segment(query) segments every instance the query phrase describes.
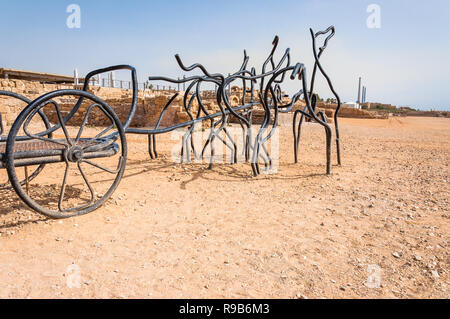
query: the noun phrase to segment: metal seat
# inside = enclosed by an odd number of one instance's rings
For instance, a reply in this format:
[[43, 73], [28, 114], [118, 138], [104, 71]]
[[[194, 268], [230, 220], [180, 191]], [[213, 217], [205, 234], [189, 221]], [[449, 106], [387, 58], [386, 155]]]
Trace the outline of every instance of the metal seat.
[[[64, 139], [53, 139], [50, 141], [39, 140], [33, 139], [34, 140], [18, 141], [14, 146], [14, 150], [15, 166], [18, 167], [30, 165], [36, 165], [63, 162], [65, 161], [67, 152], [71, 147], [68, 145], [64, 145], [66, 140]], [[83, 152], [83, 158], [97, 158], [113, 156], [119, 151], [119, 146], [111, 140], [101, 139], [91, 140], [93, 139], [80, 139], [76, 146]], [[6, 157], [6, 142], [0, 142], [0, 168], [5, 168], [3, 159]]]

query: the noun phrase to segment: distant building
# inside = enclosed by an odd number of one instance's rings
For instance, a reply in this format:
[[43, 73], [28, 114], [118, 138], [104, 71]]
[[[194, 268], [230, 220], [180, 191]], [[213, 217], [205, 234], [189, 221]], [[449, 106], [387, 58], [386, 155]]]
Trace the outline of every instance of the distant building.
[[342, 104], [344, 105], [343, 106], [351, 108], [360, 109], [361, 109], [361, 105], [359, 103], [355, 102], [346, 102]]

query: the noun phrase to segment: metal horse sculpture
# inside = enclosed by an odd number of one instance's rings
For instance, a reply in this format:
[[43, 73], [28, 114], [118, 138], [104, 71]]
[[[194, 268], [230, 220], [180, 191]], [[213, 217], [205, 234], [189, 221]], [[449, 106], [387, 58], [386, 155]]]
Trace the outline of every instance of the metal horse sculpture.
[[[179, 93], [174, 94], [163, 110], [154, 130], [145, 131], [149, 136], [149, 151], [151, 159], [157, 157], [155, 135], [169, 131], [175, 128], [184, 127], [189, 127], [182, 139], [181, 163], [185, 156], [189, 162], [191, 150], [195, 158], [199, 157], [194, 145], [192, 136], [195, 124], [207, 120], [211, 120], [211, 127], [209, 136], [201, 152], [201, 158], [203, 158], [208, 145], [211, 153], [209, 168], [213, 167], [214, 145], [216, 138], [232, 151], [232, 164], [237, 162], [237, 146], [228, 132], [227, 127], [233, 115], [238, 120], [242, 129], [245, 160], [250, 161], [254, 177], [260, 174], [259, 160], [263, 159], [266, 169], [271, 167], [272, 160], [266, 146], [267, 141], [272, 137], [278, 122], [278, 114], [292, 111], [294, 105], [299, 99], [303, 99], [306, 105], [303, 110], [295, 110], [293, 118], [294, 148], [295, 162], [297, 163], [301, 129], [305, 117], [315, 121], [324, 127], [326, 135], [327, 174], [331, 173], [331, 141], [332, 131], [323, 112], [316, 112], [317, 96], [313, 91], [318, 69], [326, 80], [337, 101], [337, 106], [334, 116], [338, 164], [341, 165], [338, 119], [338, 115], [341, 105], [340, 99], [319, 60], [334, 34], [336, 29], [332, 26], [325, 30], [315, 33], [310, 29], [312, 40], [315, 63], [309, 90], [307, 88], [306, 68], [301, 62], [291, 66], [290, 49], [286, 49], [281, 59], [276, 63], [273, 58], [279, 43], [279, 37], [275, 37], [272, 50], [262, 66], [261, 73], [257, 74], [255, 68], [248, 68], [249, 57], [245, 50], [243, 62], [238, 71], [226, 77], [220, 73], [210, 74], [203, 65], [197, 63], [190, 66], [185, 66], [179, 55], [175, 56], [178, 64], [183, 71], [190, 72], [197, 69], [201, 71], [202, 75], [188, 77], [180, 80], [157, 76], [148, 77], [150, 81], [164, 81], [177, 84], [188, 83], [183, 99], [183, 107], [190, 118], [189, 122], [163, 129], [158, 128], [169, 105], [175, 100]], [[202, 100], [201, 87], [202, 83], [211, 83], [215, 86], [216, 102], [220, 112], [212, 114], [208, 113]], [[297, 78], [301, 83], [299, 91], [292, 95], [289, 102], [283, 104], [283, 99], [290, 96], [284, 95], [281, 87], [287, 75], [293, 80]], [[240, 106], [232, 107], [230, 102], [229, 89], [235, 81], [242, 81], [242, 95]], [[252, 114], [256, 106], [262, 107], [265, 113], [264, 119], [253, 139]], [[328, 34], [323, 44], [317, 51], [317, 37]], [[199, 106], [198, 110], [195, 115], [191, 111], [195, 99]], [[139, 133], [137, 129], [133, 129], [130, 133]], [[297, 125], [297, 116], [301, 114], [300, 120]], [[224, 137], [220, 137], [223, 131]]]
[[[221, 142], [232, 151], [231, 162], [237, 163], [238, 147], [227, 128], [233, 116], [242, 128], [243, 154], [251, 166], [254, 176], [261, 174], [260, 161], [264, 162], [265, 169], [271, 168], [273, 162], [266, 144], [274, 135], [278, 122], [278, 114], [292, 111], [296, 102], [302, 99], [306, 105], [303, 110], [295, 110], [293, 118], [294, 148], [296, 162], [302, 124], [306, 118], [318, 123], [325, 129], [326, 137], [327, 175], [331, 170], [331, 143], [332, 131], [323, 112], [317, 112], [317, 95], [313, 93], [316, 75], [319, 71], [325, 78], [338, 103], [334, 117], [338, 163], [341, 164], [338, 119], [340, 100], [321, 64], [320, 59], [335, 31], [333, 26], [324, 31], [311, 32], [315, 62], [309, 89], [307, 83], [306, 67], [301, 63], [291, 63], [290, 49], [286, 49], [279, 61], [275, 61], [274, 55], [279, 43], [279, 38], [275, 36], [270, 53], [262, 65], [260, 73], [253, 67], [248, 67], [249, 57], [245, 50], [243, 61], [237, 71], [227, 76], [217, 73], [211, 73], [201, 64], [185, 65], [179, 55], [174, 56], [182, 71], [189, 72], [199, 70], [202, 75], [194, 75], [180, 80], [153, 76], [148, 79], [176, 83], [187, 83], [187, 88], [182, 99], [183, 107], [191, 120], [166, 127], [161, 127], [162, 120], [168, 108], [180, 94], [173, 95], [162, 110], [154, 129], [134, 128], [130, 126], [136, 110], [138, 93], [136, 69], [128, 65], [119, 65], [93, 71], [87, 75], [82, 89], [59, 90], [48, 93], [32, 101], [12, 92], [0, 91], [0, 95], [28, 104], [15, 120], [7, 136], [3, 135], [4, 129], [0, 116], [0, 167], [7, 170], [9, 183], [0, 185], [1, 192], [10, 185], [22, 200], [35, 211], [53, 218], [66, 218], [92, 212], [108, 200], [119, 184], [123, 176], [127, 158], [126, 134], [142, 134], [148, 136], [148, 151], [151, 158], [157, 158], [156, 136], [181, 128], [186, 128], [182, 141], [181, 160], [190, 160], [191, 154], [196, 158], [203, 158], [209, 146], [210, 156], [209, 168], [213, 165], [216, 141]], [[126, 119], [119, 119], [113, 108], [104, 101], [88, 91], [90, 79], [99, 74], [115, 70], [125, 70], [130, 72], [133, 86], [131, 105]], [[204, 121], [210, 121], [211, 125], [208, 137], [201, 150], [197, 150], [193, 142], [195, 125]], [[215, 87], [215, 99], [219, 112], [209, 113], [202, 98], [201, 89], [206, 83]], [[231, 104], [229, 90], [235, 82], [242, 83], [242, 95], [238, 107]], [[288, 79], [299, 81], [299, 89], [291, 96], [284, 94], [282, 87]], [[257, 106], [264, 110], [264, 118], [254, 134], [253, 113]], [[52, 165], [53, 178], [49, 181], [35, 181], [46, 165]], [[87, 127], [94, 113], [106, 127]], [[322, 46], [318, 50], [316, 42], [319, 37], [327, 35]], [[24, 178], [17, 173], [22, 166], [26, 172]], [[63, 110], [60, 102], [69, 103], [69, 109]], [[49, 113], [55, 115], [52, 124], [48, 117]], [[192, 111], [195, 100], [199, 110]], [[62, 176], [60, 185], [57, 178], [58, 174]], [[34, 170], [28, 175], [28, 167]], [[100, 178], [100, 174], [106, 174], [106, 178]]]
[[[318, 68], [325, 78], [330, 89], [336, 98], [337, 106], [334, 116], [334, 120], [336, 136], [336, 144], [338, 165], [341, 165], [340, 146], [340, 139], [338, 121], [338, 114], [341, 107], [341, 102], [339, 97], [335, 90], [329, 77], [324, 70], [319, 60], [327, 46], [330, 39], [334, 36], [335, 32], [334, 26], [330, 26], [327, 30], [315, 33], [311, 28], [310, 30], [313, 46], [313, 51], [315, 62], [311, 80], [311, 84], [309, 94], [309, 98], [312, 102], [312, 107], [314, 111], [316, 109], [317, 97], [314, 93], [314, 86]], [[301, 129], [305, 116], [310, 118], [310, 114], [305, 113], [306, 107], [303, 112], [298, 110], [294, 113], [293, 123], [294, 145], [295, 164], [298, 162], [298, 148], [300, 140]], [[330, 174], [330, 162], [329, 158], [331, 150], [331, 131], [326, 128], [327, 146], [327, 174]], [[331, 33], [325, 38], [323, 46], [320, 47], [317, 53], [317, 48], [316, 39], [321, 35], [325, 35], [329, 33]], [[297, 115], [301, 113], [302, 114], [298, 125], [296, 123]], [[325, 121], [325, 116], [322, 111], [319, 113], [323, 121]]]

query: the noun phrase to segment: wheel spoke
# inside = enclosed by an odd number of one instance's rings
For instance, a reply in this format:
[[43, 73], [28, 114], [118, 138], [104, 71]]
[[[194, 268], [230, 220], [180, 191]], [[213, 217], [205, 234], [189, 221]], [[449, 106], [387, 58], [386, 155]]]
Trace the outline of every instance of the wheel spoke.
[[89, 147], [91, 146], [106, 133], [112, 129], [113, 127], [114, 129], [114, 125], [112, 125], [106, 128], [95, 136], [95, 137], [89, 139], [89, 140], [82, 144], [82, 149], [84, 150]]
[[83, 131], [89, 115], [92, 109], [95, 104], [94, 104], [90, 106], [89, 106], [80, 126], [80, 128], [76, 137], [75, 142], [76, 143], [78, 143], [82, 134]]
[[66, 127], [64, 121], [64, 120], [61, 114], [58, 104], [52, 101], [51, 104], [53, 104], [55, 107], [59, 121], [60, 121], [61, 127], [63, 131], [67, 141], [70, 146], [72, 146], [73, 145]]
[[97, 168], [98, 168], [111, 174], [115, 174], [119, 172], [122, 166], [123, 161], [123, 157], [121, 156], [119, 160], [118, 167], [114, 170], [107, 168], [99, 164], [93, 162], [89, 160], [85, 159], [82, 160], [83, 163], [86, 163]]
[[[51, 101], [42, 105], [28, 116], [23, 126], [23, 130], [26, 135], [32, 139], [35, 139], [56, 144], [66, 147], [72, 146], [72, 142], [70, 138], [61, 115], [58, 104], [53, 101]], [[36, 114], [38, 114], [41, 109], [48, 104], [52, 104], [55, 108], [58, 118], [61, 124], [60, 125], [64, 133], [67, 143], [62, 142], [56, 139], [43, 137], [45, 135], [39, 135], [28, 132], [28, 126]]]
[[[114, 123], [114, 121], [112, 117], [108, 114], [104, 110], [102, 106], [96, 103], [95, 103], [91, 105], [90, 105], [84, 117], [77, 135], [75, 142], [78, 143], [80, 139], [85, 126], [87, 122], [89, 116], [91, 112], [94, 107], [98, 107], [108, 118], [111, 122], [112, 123]], [[89, 147], [95, 140], [100, 138], [114, 127], [114, 125], [113, 124], [109, 126], [108, 126], [94, 137], [89, 139], [86, 143], [83, 144], [83, 148]]]
[[94, 201], [95, 197], [95, 192], [88, 180], [82, 168], [81, 167], [81, 162], [79, 162], [78, 161], [77, 166], [84, 180], [86, 185], [88, 188], [90, 192], [91, 198], [88, 204], [85, 205], [87, 206], [89, 205]]
[[60, 212], [64, 211], [63, 207], [62, 209], [62, 204], [65, 192], [66, 186], [67, 177], [69, 169], [69, 165], [66, 161], [66, 165], [63, 179], [60, 193], [58, 203], [58, 208]]

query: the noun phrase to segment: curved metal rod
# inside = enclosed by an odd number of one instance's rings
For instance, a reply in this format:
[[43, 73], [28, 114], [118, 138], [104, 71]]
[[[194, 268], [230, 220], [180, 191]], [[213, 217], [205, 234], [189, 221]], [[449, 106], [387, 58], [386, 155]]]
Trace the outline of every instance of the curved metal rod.
[[[31, 100], [22, 95], [14, 92], [6, 91], [0, 91], [0, 96], [6, 96], [18, 99], [19, 100], [28, 104], [31, 103]], [[46, 164], [40, 164], [33, 172], [33, 173], [29, 175], [22, 181], [20, 181], [20, 185], [24, 185], [32, 180], [42, 171]], [[38, 113], [44, 123], [46, 130], [50, 129], [51, 125], [46, 115], [39, 109]], [[4, 134], [4, 128], [2, 118], [0, 113], [0, 135]], [[7, 187], [11, 187], [9, 181], [9, 176], [6, 183], [0, 184], [0, 189]], [[17, 137], [17, 141], [25, 140], [29, 140], [30, 138], [26, 136]], [[7, 140], [7, 136], [0, 136], [0, 142], [4, 142]], [[47, 135], [48, 138], [53, 138], [52, 133]]]
[[[252, 164], [255, 175], [259, 173], [259, 166], [257, 160], [260, 156], [261, 149], [265, 152], [270, 163], [270, 157], [265, 146], [266, 142], [273, 136], [278, 120], [279, 112], [290, 112], [298, 100], [303, 96], [306, 103], [305, 109], [294, 111], [294, 146], [297, 154], [300, 131], [299, 126], [297, 134], [296, 126], [297, 118], [301, 113], [300, 125], [305, 117], [312, 119], [324, 127], [327, 137], [327, 173], [330, 173], [330, 146], [331, 130], [322, 111], [316, 114], [317, 98], [313, 92], [317, 70], [323, 71], [319, 60], [329, 41], [334, 34], [334, 26], [313, 35], [313, 45], [315, 49], [315, 37], [332, 32], [327, 37], [319, 52], [315, 52], [316, 62], [314, 66], [310, 91], [307, 90], [306, 68], [300, 62], [291, 67], [290, 49], [287, 49], [276, 65], [274, 56], [279, 43], [279, 37], [274, 37], [273, 46], [269, 55], [262, 65], [262, 74], [256, 74], [255, 69], [247, 70], [249, 58], [245, 50], [242, 64], [237, 72], [227, 77], [217, 73], [211, 74], [203, 65], [196, 63], [189, 66], [184, 65], [178, 53], [175, 57], [181, 69], [188, 72], [199, 68], [203, 75], [190, 77], [176, 80], [165, 77], [149, 77], [149, 80], [161, 80], [173, 83], [190, 83], [183, 99], [183, 106], [190, 120], [165, 129], [156, 128], [152, 131], [145, 131], [150, 134], [160, 134], [181, 127], [189, 127], [183, 138], [182, 153], [190, 153], [189, 144], [190, 140], [195, 156], [195, 148], [193, 144], [193, 127], [197, 121], [211, 120], [211, 131], [202, 151], [203, 156], [207, 146], [211, 145], [211, 168], [214, 155], [214, 141], [216, 137], [228, 147], [232, 147], [236, 151], [236, 145], [226, 128], [231, 114], [237, 118], [242, 130], [246, 159], [248, 159], [249, 151], [253, 151], [252, 158]], [[216, 102], [220, 111], [214, 114], [209, 114], [203, 102], [200, 92], [200, 87], [202, 82], [211, 82], [217, 86]], [[291, 70], [292, 72], [290, 76], [293, 81], [296, 77], [303, 82], [301, 89], [293, 95], [290, 101], [283, 103], [283, 99], [290, 96], [283, 93], [280, 85]], [[262, 105], [265, 112], [264, 118], [254, 142], [250, 144], [251, 138], [251, 117], [253, 105]], [[242, 80], [242, 88], [241, 107], [232, 107], [227, 91], [235, 80]], [[259, 101], [254, 101], [254, 84], [260, 81]], [[144, 130], [128, 129], [128, 133], [144, 134]], [[198, 108], [196, 115], [192, 110], [194, 100], [198, 100]], [[268, 131], [272, 110], [274, 118], [270, 131]], [[250, 103], [246, 107], [247, 93], [251, 94]], [[250, 91], [247, 90], [247, 81], [250, 81]], [[224, 140], [220, 134], [223, 130], [225, 134]], [[231, 140], [232, 146], [228, 145], [227, 139]], [[190, 92], [196, 86], [195, 93]], [[202, 111], [206, 116], [201, 117]], [[267, 70], [270, 64], [271, 70]]]
[[331, 81], [329, 77], [324, 70], [319, 60], [319, 54], [317, 53], [316, 42], [316, 38], [318, 35], [325, 34], [331, 30], [332, 32], [326, 39], [324, 45], [320, 48], [321, 52], [325, 49], [327, 45], [329, 40], [334, 36], [335, 30], [334, 26], [330, 26], [327, 30], [318, 32], [319, 33], [314, 34], [314, 30], [310, 29], [311, 37], [312, 35], [313, 49], [314, 56], [317, 66], [326, 80], [330, 89], [334, 95], [337, 101], [337, 105], [336, 110], [334, 114], [335, 130], [336, 134], [337, 159], [339, 165], [341, 165], [340, 141], [340, 137], [338, 121], [338, 114], [341, 107], [341, 101], [339, 96], [335, 90]]
[[[45, 127], [46, 127], [46, 131], [42, 133], [37, 134], [40, 135], [48, 135], [49, 138], [52, 138], [52, 132], [54, 131], [50, 131], [51, 125], [51, 124], [48, 119], [44, 112], [43, 113], [41, 109], [39, 109], [37, 113], [38, 113], [44, 123]], [[0, 96], [6, 96], [15, 98], [20, 100], [25, 103], [30, 104], [32, 101], [24, 96], [14, 92], [6, 91], [1, 91], [0, 89]], [[0, 135], [3, 135], [4, 130], [3, 123], [1, 117], [1, 113], [0, 116], [0, 122], [1, 130]], [[6, 141], [6, 137], [2, 136], [1, 138], [0, 136], [0, 141]]]
[[[88, 73], [85, 78], [83, 87], [83, 91], [87, 92], [88, 90], [90, 79], [96, 75], [108, 72], [122, 70], [127, 70], [131, 71], [131, 76], [133, 91], [132, 100], [131, 104], [130, 111], [123, 125], [124, 129], [128, 128], [133, 118], [137, 107], [138, 89], [137, 73], [135, 68], [130, 65], [114, 65], [116, 66], [105, 67], [107, 68], [98, 69]], [[80, 97], [74, 107], [64, 119], [64, 123], [70, 120], [73, 116], [78, 110], [82, 103], [85, 97]]]
[[[318, 59], [318, 61], [326, 48], [330, 39], [334, 36], [335, 32], [334, 26], [330, 26], [330, 27], [323, 31], [316, 32], [313, 36], [313, 40], [314, 42], [316, 38], [321, 35], [326, 34], [331, 30], [331, 34], [325, 39], [324, 44], [323, 46], [319, 48], [319, 51], [317, 55]], [[310, 94], [313, 94], [316, 75], [317, 70], [318, 66], [317, 60], [315, 60], [313, 71], [311, 79], [310, 90]]]
[[168, 108], [178, 96], [179, 94], [178, 92], [171, 97], [162, 110], [159, 117], [157, 122], [155, 126], [155, 129], [158, 129], [162, 121], [162, 119], [165, 113]]
[[[327, 170], [327, 175], [331, 174], [331, 129], [326, 121], [324, 121], [318, 118], [313, 109], [311, 103], [310, 99], [308, 94], [304, 94], [306, 105], [310, 113], [310, 114], [314, 120], [323, 126], [324, 126], [326, 134], [326, 149], [327, 167], [326, 172]], [[304, 66], [302, 64], [302, 81], [303, 91], [307, 93], [306, 74], [306, 70]]]
[[[157, 150], [156, 147], [156, 139], [155, 134], [148, 134], [148, 151], [151, 159], [157, 158], [158, 156]], [[177, 97], [180, 93], [177, 93], [171, 97], [162, 110], [160, 114], [156, 124], [155, 125], [155, 129], [158, 129], [162, 121], [162, 119], [165, 113], [168, 108], [173, 102]]]
[[[55, 101], [49, 101], [48, 103], [41, 105], [32, 111], [25, 121], [23, 125], [23, 131], [28, 137], [32, 139], [36, 139], [65, 146], [65, 147], [69, 147], [73, 145], [72, 141], [69, 136], [65, 123], [60, 111], [59, 106]], [[51, 103], [55, 108], [57, 115], [60, 124], [59, 124], [63, 131], [67, 143], [61, 142], [58, 140], [43, 137], [39, 134], [33, 134], [28, 131], [28, 126], [36, 113], [43, 107]]]
[[[134, 116], [136, 110], [137, 102], [138, 91], [137, 82], [137, 74], [135, 68], [129, 65], [117, 65], [92, 71], [93, 72], [88, 73], [85, 79], [82, 91], [88, 92], [89, 83], [90, 79], [95, 75], [112, 71], [121, 70], [130, 70], [132, 74], [133, 95], [132, 100], [130, 111], [123, 125], [125, 129], [128, 128]], [[84, 101], [84, 97], [80, 96], [76, 104], [70, 111], [62, 120], [60, 123], [46, 130], [46, 131], [35, 134], [37, 136], [43, 136], [51, 134], [63, 126], [61, 124], [66, 124], [75, 114]], [[48, 101], [47, 104], [52, 104], [56, 107], [58, 104], [54, 101]], [[37, 101], [40, 97], [36, 99]]]
[[201, 70], [207, 78], [216, 78], [220, 80], [221, 80], [222, 84], [225, 79], [223, 75], [221, 74], [210, 74], [202, 64], [196, 63], [188, 67], [185, 66], [182, 61], [179, 55], [177, 54], [176, 53], [175, 57], [179, 65], [183, 70], [188, 72], [193, 70], [197, 68]]

